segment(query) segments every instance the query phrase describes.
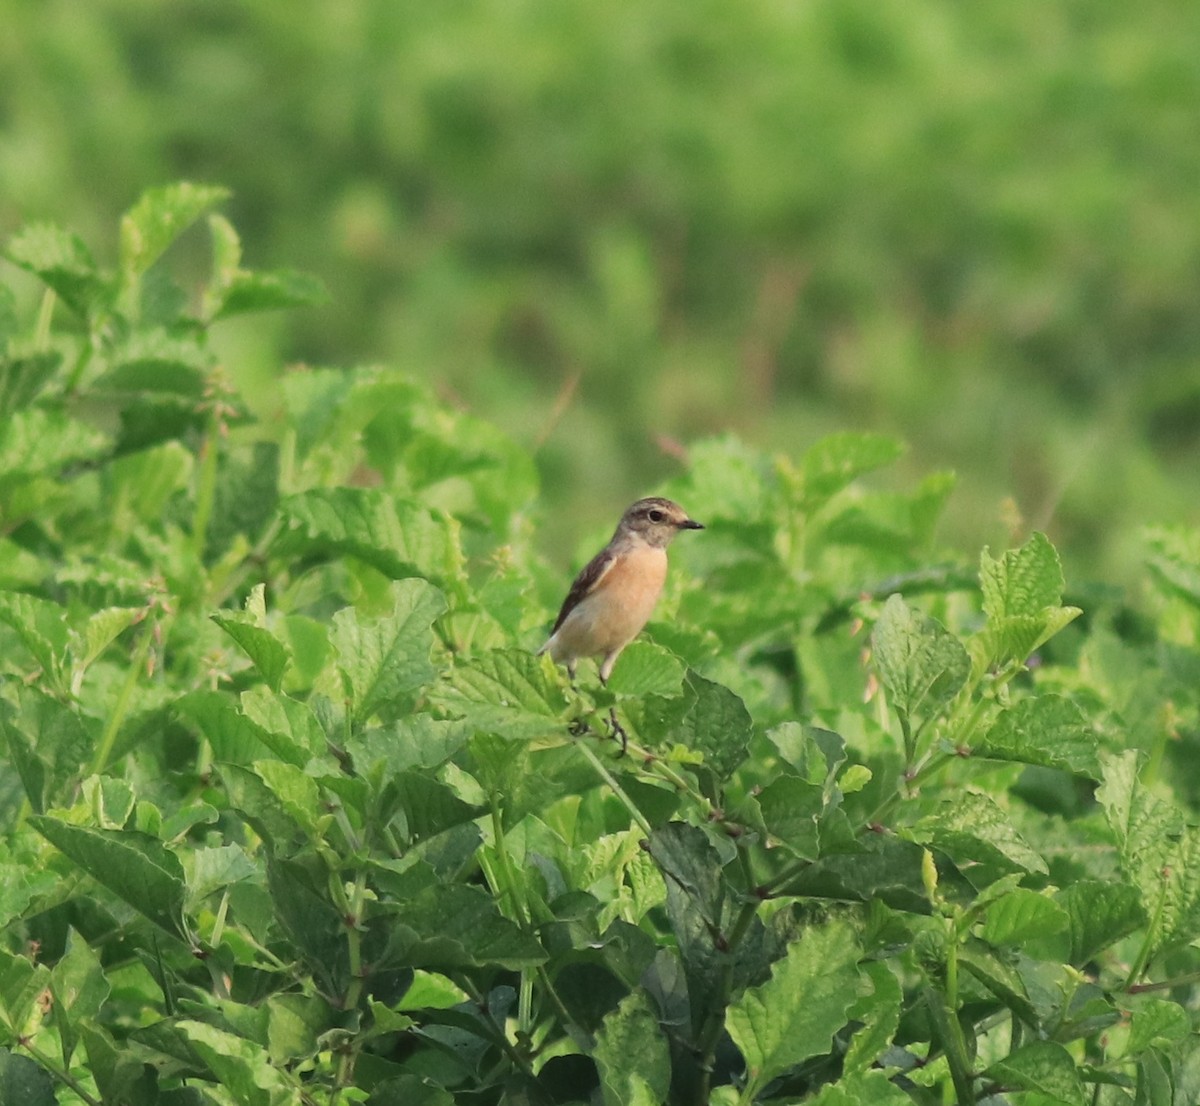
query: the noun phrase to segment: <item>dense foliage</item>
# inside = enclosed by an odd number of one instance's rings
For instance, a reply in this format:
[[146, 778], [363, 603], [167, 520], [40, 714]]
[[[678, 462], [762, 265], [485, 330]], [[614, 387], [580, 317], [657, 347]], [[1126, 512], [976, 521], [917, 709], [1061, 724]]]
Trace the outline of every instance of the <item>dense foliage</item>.
[[[391, 1], [93, 0], [86, 5], [0, 0], [0, 237], [37, 218], [70, 223], [103, 251], [108, 227], [145, 187], [181, 177], [230, 185], [232, 214], [258, 265], [314, 271], [336, 294], [327, 310], [224, 328], [214, 342], [245, 369], [238, 381], [252, 409], [270, 407], [273, 367], [291, 360], [344, 364], [381, 359], [456, 397], [537, 452], [548, 512], [543, 529], [559, 548], [675, 469], [658, 436], [687, 440], [733, 428], [750, 441], [795, 453], [802, 443], [844, 427], [896, 434], [912, 444], [894, 487], [950, 464], [967, 489], [947, 506], [946, 529], [967, 547], [1008, 540], [998, 518], [1001, 500], [1090, 570], [1137, 566], [1136, 524], [1194, 514], [1200, 419], [1200, 146], [1193, 138], [1200, 95], [1200, 6], [1190, 2], [839, 0], [780, 2], [473, 0], [414, 6]], [[178, 260], [194, 271], [204, 256], [199, 242]]]
[[[1182, 1105], [1200, 1100], [1200, 1049], [1193, 1029], [1200, 964], [1200, 831], [1196, 827], [1200, 536], [1172, 529], [1146, 535], [1149, 600], [1136, 610], [1098, 586], [1067, 597], [1058, 553], [1040, 533], [974, 564], [936, 555], [931, 535], [954, 482], [940, 473], [897, 493], [871, 483], [901, 452], [888, 437], [852, 434], [824, 438], [797, 457], [763, 455], [728, 437], [698, 443], [668, 489], [709, 529], [673, 550], [674, 569], [659, 616], [602, 687], [586, 672], [576, 688], [535, 649], [569, 578], [530, 549], [538, 490], [532, 458], [489, 424], [447, 408], [407, 374], [385, 368], [284, 373], [270, 418], [252, 420], [209, 336], [229, 317], [313, 301], [320, 289], [294, 272], [247, 272], [218, 190], [180, 185], [148, 193], [122, 219], [115, 270], [98, 269], [82, 240], [51, 225], [28, 226], [8, 244], [7, 258], [45, 284], [41, 310], [28, 319], [0, 298], [0, 749], [0, 1106], [282, 1106], [602, 1103], [606, 1106], [707, 1103]], [[170, 284], [155, 262], [187, 227], [206, 219], [212, 274], [189, 296]], [[606, 735], [613, 707], [630, 737], [627, 756]]]

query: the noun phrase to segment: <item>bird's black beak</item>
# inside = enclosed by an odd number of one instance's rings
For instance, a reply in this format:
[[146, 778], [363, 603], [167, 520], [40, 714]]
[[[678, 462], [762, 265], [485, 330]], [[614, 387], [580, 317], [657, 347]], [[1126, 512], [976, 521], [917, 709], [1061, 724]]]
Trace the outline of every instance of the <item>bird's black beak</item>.
[[680, 529], [701, 530], [705, 528], [704, 524], [698, 522], [689, 518], [683, 521], [680, 525]]

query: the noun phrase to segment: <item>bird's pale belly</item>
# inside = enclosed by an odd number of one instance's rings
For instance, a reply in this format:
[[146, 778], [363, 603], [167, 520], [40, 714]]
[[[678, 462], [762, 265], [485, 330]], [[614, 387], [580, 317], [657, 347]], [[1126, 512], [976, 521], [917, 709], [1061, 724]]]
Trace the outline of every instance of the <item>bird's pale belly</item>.
[[665, 550], [647, 548], [630, 552], [609, 570], [598, 588], [579, 603], [556, 634], [564, 654], [581, 656], [608, 654], [620, 649], [638, 634], [652, 615], [666, 576], [667, 561]]

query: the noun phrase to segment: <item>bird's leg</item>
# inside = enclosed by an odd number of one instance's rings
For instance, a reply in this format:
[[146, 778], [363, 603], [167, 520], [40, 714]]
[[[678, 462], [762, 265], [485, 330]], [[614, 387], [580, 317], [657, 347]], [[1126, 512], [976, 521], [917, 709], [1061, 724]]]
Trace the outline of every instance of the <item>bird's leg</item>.
[[[617, 718], [614, 705], [609, 709], [609, 719], [613, 738], [621, 741], [621, 757], [627, 753], [628, 739], [627, 734]], [[607, 686], [608, 676], [611, 671], [613, 657], [605, 661], [600, 670], [600, 678], [602, 685]]]

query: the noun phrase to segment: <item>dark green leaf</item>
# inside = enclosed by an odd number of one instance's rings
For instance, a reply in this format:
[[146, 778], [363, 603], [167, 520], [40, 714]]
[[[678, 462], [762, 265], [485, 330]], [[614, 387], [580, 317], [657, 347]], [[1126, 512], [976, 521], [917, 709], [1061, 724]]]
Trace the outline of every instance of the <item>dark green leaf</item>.
[[269, 687], [278, 693], [283, 675], [290, 661], [290, 649], [266, 627], [264, 584], [253, 588], [246, 602], [246, 610], [239, 612], [221, 612], [211, 615], [212, 620], [225, 631], [250, 658]]
[[706, 763], [719, 778], [726, 779], [744, 759], [753, 728], [752, 721], [743, 701], [733, 692], [722, 685], [705, 679], [694, 672], [689, 672], [685, 684], [696, 697], [678, 727], [672, 731], [671, 737], [686, 747], [703, 753]]
[[1084, 965], [1102, 950], [1141, 927], [1147, 921], [1141, 893], [1128, 883], [1111, 883], [1080, 879], [1057, 893], [1056, 899], [1065, 910], [1069, 920], [1070, 948], [1070, 964]]
[[241, 313], [307, 306], [323, 303], [328, 299], [328, 294], [321, 280], [304, 273], [282, 269], [269, 272], [251, 272], [240, 270], [230, 275], [221, 292], [220, 305], [213, 318], [222, 318]]
[[15, 720], [0, 719], [0, 726], [6, 737], [11, 757], [20, 775], [32, 808], [39, 814], [56, 802], [67, 801], [68, 786], [77, 781], [94, 753], [93, 739], [80, 715], [70, 707], [35, 688], [23, 688], [19, 695], [19, 709]]
[[88, 874], [150, 920], [172, 935], [187, 940], [188, 934], [183, 914], [186, 891], [183, 869], [177, 857], [154, 838], [138, 832], [95, 829], [72, 825], [49, 816], [32, 816], [30, 824]]
[[0, 1106], [60, 1106], [49, 1073], [28, 1057], [15, 1054], [4, 1048], [0, 1048]]
[[974, 862], [998, 867], [1006, 871], [1020, 870], [1045, 874], [1048, 870], [1045, 861], [1022, 837], [1004, 811], [989, 797], [979, 792], [967, 791], [943, 804], [937, 813], [923, 818], [913, 829], [914, 840], [935, 845], [959, 864]]

